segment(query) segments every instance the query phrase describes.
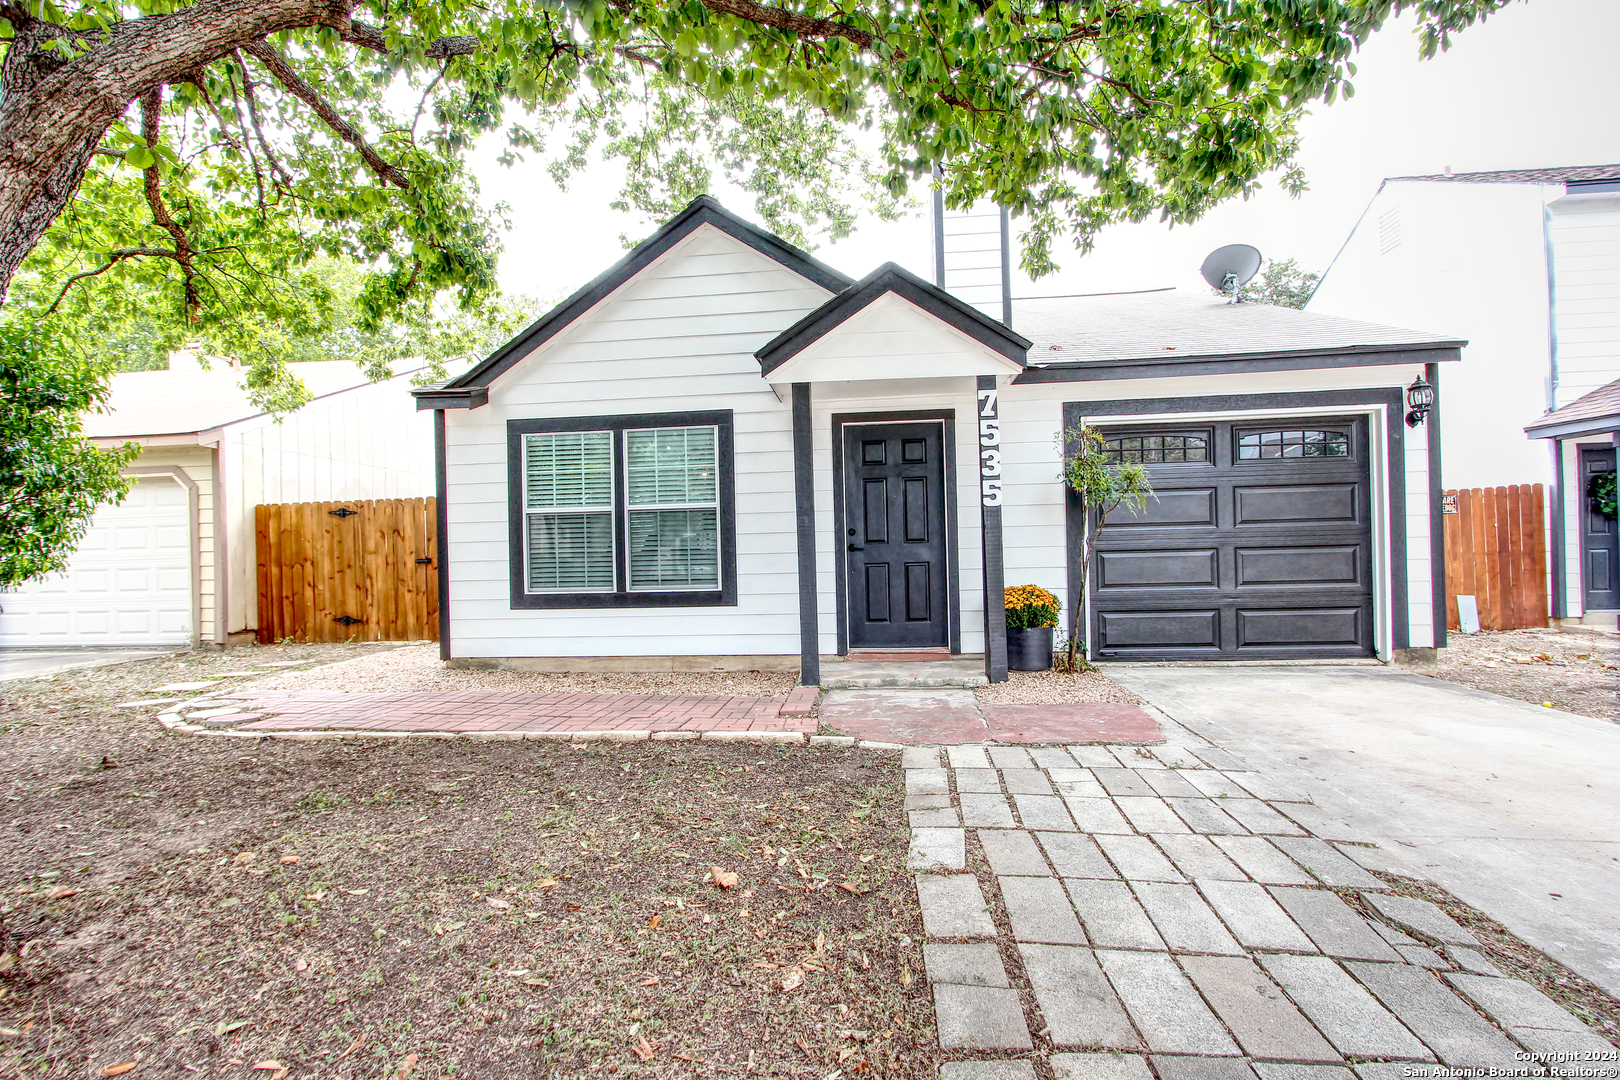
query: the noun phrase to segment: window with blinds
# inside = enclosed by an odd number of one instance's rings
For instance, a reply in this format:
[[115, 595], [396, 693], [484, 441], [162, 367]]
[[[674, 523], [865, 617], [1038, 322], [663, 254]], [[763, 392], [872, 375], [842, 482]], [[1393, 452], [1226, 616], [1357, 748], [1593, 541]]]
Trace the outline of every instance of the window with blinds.
[[628, 574], [631, 591], [718, 589], [720, 584], [717, 428], [705, 426], [631, 430], [625, 432]]
[[613, 433], [609, 431], [535, 433], [524, 437], [524, 473], [527, 586], [530, 592], [583, 592], [614, 591], [615, 585], [613, 498]]

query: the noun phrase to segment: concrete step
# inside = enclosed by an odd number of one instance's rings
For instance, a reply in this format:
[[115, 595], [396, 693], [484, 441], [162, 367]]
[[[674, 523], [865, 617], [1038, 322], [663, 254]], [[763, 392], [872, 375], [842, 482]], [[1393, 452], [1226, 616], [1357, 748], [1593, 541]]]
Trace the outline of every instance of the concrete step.
[[820, 685], [825, 689], [895, 689], [968, 688], [988, 685], [981, 659], [957, 659], [948, 661], [901, 661], [884, 663], [842, 660], [822, 663]]

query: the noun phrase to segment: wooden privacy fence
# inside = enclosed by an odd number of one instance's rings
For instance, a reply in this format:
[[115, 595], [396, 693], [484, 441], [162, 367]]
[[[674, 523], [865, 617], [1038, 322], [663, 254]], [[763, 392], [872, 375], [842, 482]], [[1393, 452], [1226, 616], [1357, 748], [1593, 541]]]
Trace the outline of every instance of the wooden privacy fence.
[[435, 498], [310, 503], [262, 504], [255, 508], [258, 602], [257, 641], [266, 644], [285, 639], [314, 642], [397, 640], [438, 640], [438, 560]]
[[1459, 629], [1457, 595], [1475, 595], [1481, 629], [1511, 629], [1547, 626], [1547, 549], [1544, 525], [1544, 498], [1542, 484], [1447, 491], [1444, 519], [1447, 584], [1448, 627]]

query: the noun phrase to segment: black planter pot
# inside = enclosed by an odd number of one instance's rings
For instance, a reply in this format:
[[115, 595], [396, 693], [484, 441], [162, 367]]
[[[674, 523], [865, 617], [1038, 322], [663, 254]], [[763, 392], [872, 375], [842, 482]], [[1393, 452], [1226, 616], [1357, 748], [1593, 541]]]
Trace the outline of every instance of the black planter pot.
[[1006, 632], [1008, 663], [1009, 670], [1024, 671], [1045, 671], [1052, 667], [1054, 628], [1008, 628]]

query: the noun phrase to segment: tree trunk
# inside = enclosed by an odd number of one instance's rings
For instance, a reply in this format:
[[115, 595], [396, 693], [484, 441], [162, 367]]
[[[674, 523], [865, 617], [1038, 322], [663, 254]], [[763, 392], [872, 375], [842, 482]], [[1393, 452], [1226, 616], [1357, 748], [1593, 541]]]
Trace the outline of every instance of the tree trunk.
[[[72, 31], [7, 10], [15, 36], [0, 67], [0, 304], [21, 264], [75, 194], [96, 145], [133, 102], [154, 88], [181, 81], [240, 47], [279, 31], [319, 25], [347, 32], [354, 0], [200, 0], [171, 14], [146, 16], [113, 25], [106, 33]], [[51, 41], [76, 37], [92, 46], [84, 53], [66, 62], [51, 48]]]

